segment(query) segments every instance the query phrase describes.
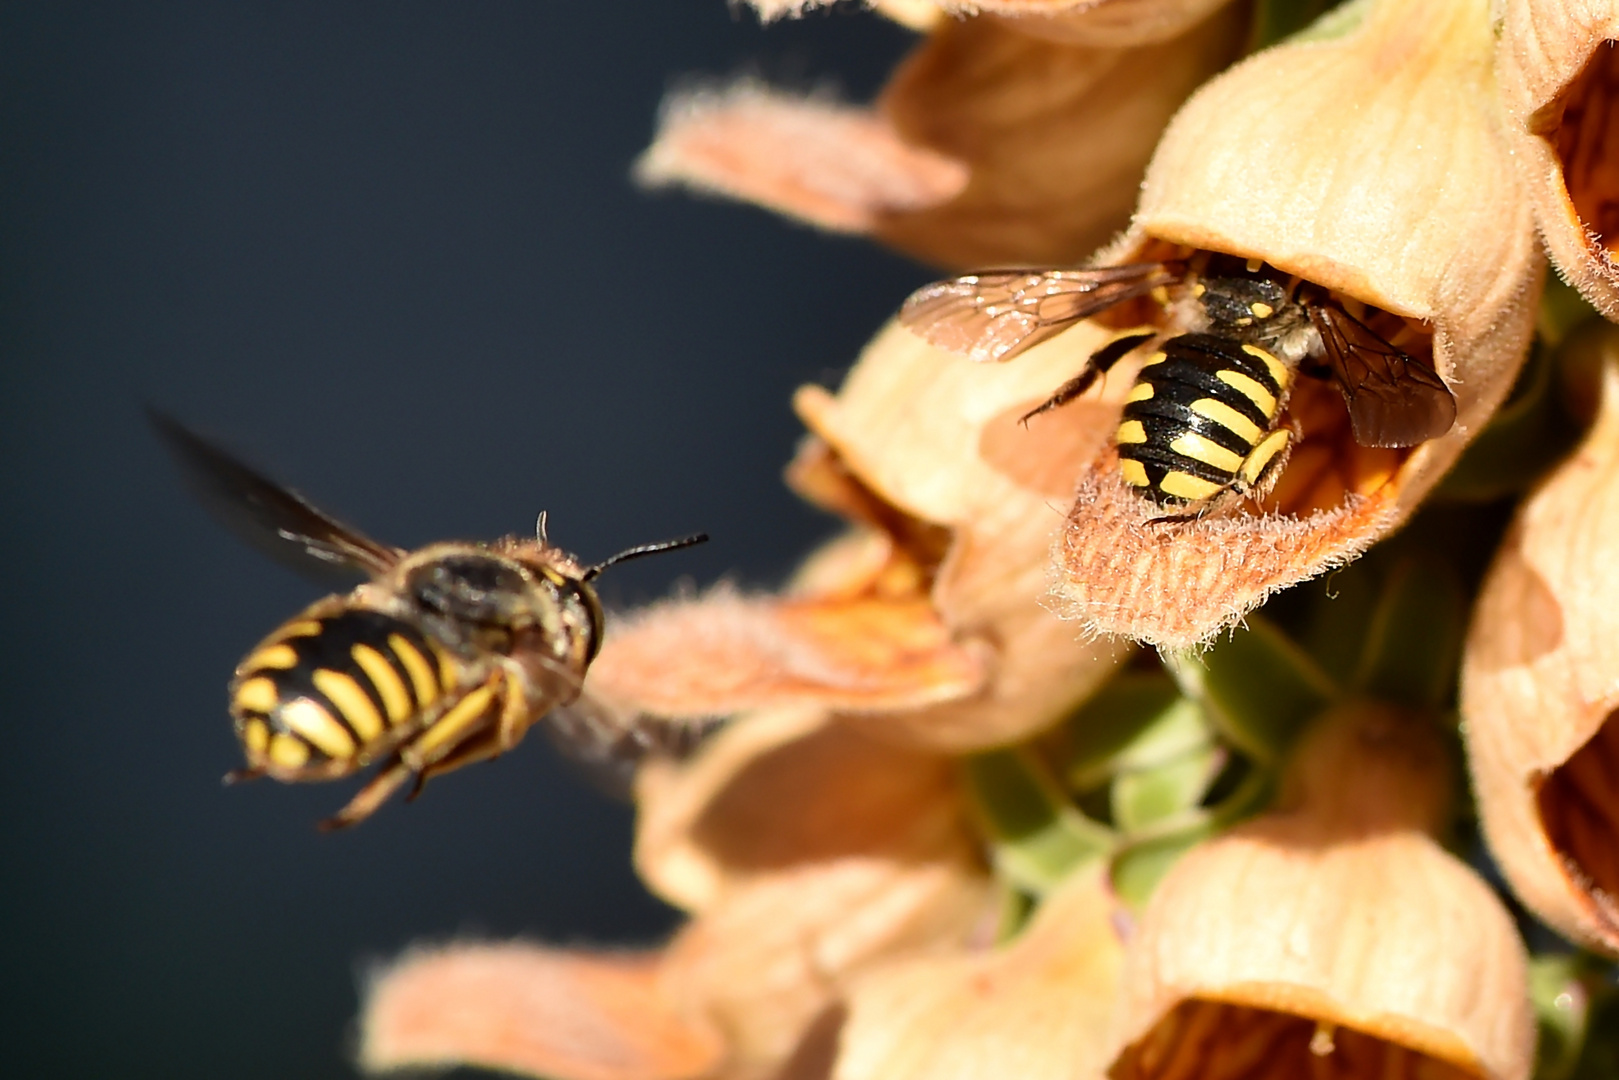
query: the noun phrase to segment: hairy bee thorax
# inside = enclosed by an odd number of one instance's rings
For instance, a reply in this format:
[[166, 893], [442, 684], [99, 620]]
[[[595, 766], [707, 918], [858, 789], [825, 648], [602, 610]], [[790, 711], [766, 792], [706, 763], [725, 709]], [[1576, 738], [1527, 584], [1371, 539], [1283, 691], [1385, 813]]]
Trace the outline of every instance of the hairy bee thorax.
[[1299, 297], [1305, 284], [1267, 265], [1230, 256], [1206, 256], [1199, 260], [1199, 271], [1165, 307], [1172, 322], [1183, 332], [1210, 333], [1240, 342], [1257, 345], [1287, 363], [1297, 365], [1322, 354], [1322, 341]]
[[583, 669], [599, 648], [602, 631], [601, 607], [577, 559], [555, 549], [511, 538], [488, 545], [447, 543], [430, 546], [404, 560], [392, 575], [400, 596], [415, 607], [419, 617], [444, 644], [467, 655], [490, 653], [512, 656], [536, 651], [565, 664]]

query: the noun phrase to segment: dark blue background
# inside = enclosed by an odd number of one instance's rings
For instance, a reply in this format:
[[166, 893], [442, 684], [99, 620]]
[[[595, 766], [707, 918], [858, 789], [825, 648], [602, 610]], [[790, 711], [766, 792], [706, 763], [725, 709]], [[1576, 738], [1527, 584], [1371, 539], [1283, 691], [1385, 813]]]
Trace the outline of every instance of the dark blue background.
[[852, 99], [869, 97], [909, 36], [872, 15], [847, 10], [765, 29], [721, 0], [220, 3], [6, 4], [0, 7], [0, 578], [3, 739], [0, 745], [3, 1069], [13, 1076], [345, 1077], [358, 970], [421, 937], [533, 935], [569, 943], [656, 941], [674, 922], [628, 871], [629, 814], [576, 783], [538, 738], [514, 755], [437, 782], [416, 805], [390, 805], [358, 831], [323, 837], [311, 826], [345, 801], [353, 785], [219, 787], [238, 756], [223, 705], [227, 673], [249, 645], [318, 592], [231, 539], [187, 500], [139, 414], [149, 400], [221, 439], [380, 538], [403, 545], [524, 530], [547, 507], [554, 538], [591, 559], [639, 542], [706, 528], [708, 547], [615, 570], [604, 585], [610, 603], [659, 596], [675, 577], [772, 583], [830, 526], [783, 489], [778, 475], [800, 432], [787, 403], [798, 382], [836, 380], [867, 336], [927, 272], [857, 242], [826, 238], [747, 208], [637, 193], [627, 178], [666, 85], [686, 74], [756, 72], [801, 86], [834, 74]]

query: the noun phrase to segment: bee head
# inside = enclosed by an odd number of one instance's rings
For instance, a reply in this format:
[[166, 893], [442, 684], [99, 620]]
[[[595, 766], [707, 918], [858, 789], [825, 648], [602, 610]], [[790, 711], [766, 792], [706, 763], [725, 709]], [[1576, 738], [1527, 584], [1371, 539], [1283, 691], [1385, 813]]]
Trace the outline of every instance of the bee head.
[[1245, 327], [1266, 320], [1285, 307], [1289, 301], [1287, 290], [1280, 283], [1265, 279], [1243, 278], [1216, 278], [1205, 281], [1206, 290], [1200, 300], [1209, 318], [1215, 325], [1225, 327]]

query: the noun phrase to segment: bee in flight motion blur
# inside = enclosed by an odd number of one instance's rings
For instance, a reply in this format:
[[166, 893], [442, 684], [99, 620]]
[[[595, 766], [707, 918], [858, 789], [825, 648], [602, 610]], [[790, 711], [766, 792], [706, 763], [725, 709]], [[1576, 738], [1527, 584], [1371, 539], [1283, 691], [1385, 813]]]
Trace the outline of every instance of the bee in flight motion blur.
[[1129, 392], [1115, 436], [1122, 481], [1163, 507], [1186, 511], [1155, 522], [1190, 520], [1234, 499], [1262, 497], [1275, 481], [1296, 433], [1282, 420], [1297, 373], [1333, 381], [1347, 402], [1352, 436], [1364, 447], [1409, 447], [1445, 434], [1456, 420], [1455, 398], [1440, 376], [1367, 327], [1325, 289], [1254, 260], [1199, 251], [1183, 259], [1092, 268], [980, 272], [924, 286], [905, 301], [900, 321], [932, 344], [983, 361], [1006, 361], [1085, 319], [1130, 301], [1149, 299], [1160, 308], [1167, 322], [1122, 331], [1090, 355], [1084, 368], [1023, 419], [1064, 404], [1085, 392], [1116, 363], [1145, 345], [1154, 347]]
[[509, 537], [486, 543], [446, 541], [409, 552], [377, 542], [321, 512], [296, 493], [273, 483], [168, 417], [153, 412], [151, 420], [196, 492], [222, 520], [269, 553], [304, 571], [338, 571], [370, 577], [352, 591], [319, 600], [264, 639], [238, 666], [230, 690], [230, 710], [248, 762], [227, 781], [267, 776], [287, 782], [338, 779], [380, 761], [379, 771], [323, 829], [343, 827], [365, 819], [405, 782], [415, 779], [413, 794], [429, 778], [509, 750], [542, 718], [558, 746], [602, 778], [629, 770], [647, 752], [681, 752], [694, 734], [689, 727], [618, 716], [582, 692], [582, 680], [603, 639], [603, 609], [591, 583], [602, 570], [621, 561], [704, 542], [706, 535], [634, 547], [591, 566], [549, 543], [542, 513], [535, 538]]

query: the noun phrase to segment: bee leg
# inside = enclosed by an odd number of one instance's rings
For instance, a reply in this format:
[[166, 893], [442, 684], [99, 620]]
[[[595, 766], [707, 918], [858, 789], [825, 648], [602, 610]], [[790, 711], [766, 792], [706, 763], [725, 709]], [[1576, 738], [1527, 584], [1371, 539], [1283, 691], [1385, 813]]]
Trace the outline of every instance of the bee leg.
[[1240, 493], [1257, 499], [1265, 494], [1280, 475], [1280, 469], [1287, 457], [1295, 436], [1291, 429], [1284, 427], [1271, 432], [1251, 450], [1238, 469], [1238, 475], [1233, 487]]
[[1095, 367], [1087, 366], [1083, 371], [1063, 384], [1041, 404], [1021, 416], [1019, 422], [1026, 426], [1031, 418], [1061, 406], [1081, 395], [1093, 384], [1099, 372]]
[[499, 745], [493, 737], [494, 733], [490, 732], [457, 746], [453, 752], [440, 760], [424, 766], [418, 776], [418, 783], [406, 799], [414, 799], [427, 780], [476, 762], [498, 757], [505, 748]]
[[230, 771], [222, 779], [222, 783], [227, 786], [256, 779], [265, 775], [267, 771], [264, 767], [245, 767]]
[[1151, 525], [1178, 524], [1196, 521], [1205, 516], [1206, 507], [1193, 512], [1183, 514], [1162, 516], [1149, 519], [1146, 524]]
[[516, 689], [509, 684], [508, 693], [502, 705], [501, 714], [496, 726], [477, 733], [456, 744], [441, 758], [422, 765], [416, 775], [416, 782], [405, 801], [417, 799], [427, 780], [469, 764], [497, 757], [520, 741], [530, 724], [531, 711]]
[[451, 752], [438, 760], [422, 766], [416, 787], [407, 798], [414, 799], [427, 780], [473, 763], [494, 758], [510, 748], [511, 744], [503, 741], [498, 728], [490, 728], [456, 745]]
[[415, 770], [397, 755], [356, 794], [338, 813], [318, 824], [317, 828], [324, 833], [354, 825], [370, 816], [402, 785], [415, 774]]
[[1229, 488], [1217, 494], [1190, 513], [1159, 517], [1148, 520], [1149, 525], [1183, 523], [1199, 519], [1218, 509], [1231, 505], [1232, 496], [1257, 501], [1264, 496], [1277, 479], [1296, 435], [1292, 429], [1283, 427], [1269, 433], [1251, 450], [1240, 466]]
[[[526, 717], [527, 712], [512, 676], [505, 671], [498, 671], [483, 684], [465, 695], [398, 752], [403, 763], [415, 776], [415, 784], [405, 799], [410, 802], [417, 798], [427, 780], [471, 763], [496, 756], [519, 740], [525, 728], [517, 726], [515, 737], [507, 739], [501, 734], [511, 723], [512, 713]], [[490, 725], [491, 713], [498, 709], [496, 725]]]
[[1061, 385], [1047, 400], [1020, 418], [1020, 423], [1026, 425], [1032, 417], [1061, 406], [1081, 395], [1093, 385], [1098, 376], [1104, 375], [1122, 358], [1159, 334], [1156, 327], [1139, 327], [1122, 332], [1091, 354], [1081, 372]]
[[524, 682], [520, 667], [513, 661], [503, 670], [504, 692], [501, 710], [494, 732], [494, 748], [479, 757], [491, 757], [514, 747], [522, 738], [543, 710], [536, 711], [523, 692]]

